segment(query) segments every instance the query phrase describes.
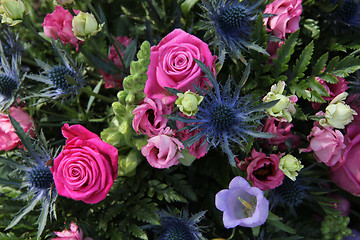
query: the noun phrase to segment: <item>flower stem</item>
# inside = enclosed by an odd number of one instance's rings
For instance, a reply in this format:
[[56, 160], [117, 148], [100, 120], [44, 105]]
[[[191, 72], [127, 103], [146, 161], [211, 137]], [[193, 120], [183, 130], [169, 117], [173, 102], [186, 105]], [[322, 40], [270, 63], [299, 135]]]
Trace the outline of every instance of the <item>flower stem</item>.
[[104, 101], [111, 103], [115, 102], [114, 101], [113, 99], [107, 97], [100, 94], [94, 92], [89, 89], [84, 87], [84, 88], [81, 89], [82, 91], [90, 96], [93, 96]]

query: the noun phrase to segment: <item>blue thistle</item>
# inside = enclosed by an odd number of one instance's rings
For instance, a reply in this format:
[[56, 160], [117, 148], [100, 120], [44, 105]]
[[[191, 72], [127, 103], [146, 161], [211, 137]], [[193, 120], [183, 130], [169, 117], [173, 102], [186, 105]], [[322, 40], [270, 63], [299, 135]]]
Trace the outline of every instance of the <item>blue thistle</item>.
[[249, 49], [253, 49], [265, 54], [268, 54], [265, 50], [255, 44], [250, 42], [250, 38], [253, 30], [253, 23], [257, 17], [257, 8], [264, 1], [260, 0], [255, 4], [251, 5], [248, 0], [239, 1], [237, 0], [222, 0], [218, 1], [214, 0], [209, 1], [203, 2], [202, 8], [205, 12], [202, 16], [206, 19], [203, 23], [202, 29], [207, 30], [205, 37], [213, 36], [213, 41], [210, 43], [216, 47], [214, 48], [219, 48], [219, 61], [223, 64], [225, 57], [227, 51], [231, 53], [237, 58], [241, 58], [241, 52]]
[[3, 25], [1, 29], [2, 34], [0, 37], [3, 50], [5, 56], [8, 61], [11, 62], [11, 60], [12, 56], [21, 54], [23, 50], [22, 46], [18, 40], [18, 35], [16, 35], [9, 29], [4, 26]]
[[204, 217], [205, 211], [196, 214], [189, 218], [187, 211], [183, 211], [179, 216], [175, 216], [167, 212], [163, 211], [160, 214], [160, 225], [152, 226], [154, 231], [158, 234], [158, 240], [198, 240], [203, 239], [200, 228], [196, 225]]
[[64, 99], [71, 98], [79, 93], [82, 86], [83, 86], [85, 77], [84, 78], [83, 69], [76, 64], [72, 59], [68, 57], [66, 53], [60, 49], [56, 42], [53, 39], [53, 45], [55, 50], [62, 61], [62, 63], [58, 65], [52, 66], [40, 60], [36, 60], [37, 63], [43, 70], [42, 74], [38, 75], [27, 75], [30, 79], [44, 83], [48, 85], [48, 87], [41, 90], [38, 94], [34, 94], [35, 97], [48, 98], [55, 100], [60, 98]]
[[20, 173], [16, 176], [21, 179], [13, 179], [16, 181], [8, 184], [18, 185], [22, 188], [28, 188], [27, 192], [19, 197], [20, 199], [24, 199], [28, 202], [27, 206], [23, 208], [16, 214], [11, 222], [6, 228], [6, 230], [15, 226], [24, 216], [35, 208], [38, 203], [42, 203], [41, 212], [37, 222], [38, 224], [38, 238], [39, 238], [45, 227], [49, 212], [55, 215], [54, 203], [57, 197], [57, 192], [53, 184], [54, 182], [52, 174], [48, 165], [48, 161], [52, 158], [49, 152], [43, 144], [46, 142], [43, 135], [39, 135], [40, 139], [37, 141], [32, 140], [25, 132], [17, 121], [10, 115], [9, 117], [17, 135], [18, 135], [22, 143], [26, 149], [26, 151], [21, 151], [18, 155], [24, 163], [24, 165], [20, 165], [8, 157], [4, 157], [0, 156], [0, 163], [4, 163], [13, 168]]
[[299, 177], [298, 177], [295, 182], [290, 179], [285, 177], [282, 184], [278, 187], [273, 190], [271, 196], [271, 197], [276, 205], [279, 204], [282, 206], [291, 208], [292, 209], [297, 207], [302, 204], [305, 199], [308, 198], [307, 191], [306, 193], [306, 188]]
[[276, 104], [276, 101], [255, 105], [251, 96], [240, 96], [240, 91], [250, 72], [250, 65], [248, 64], [244, 73], [241, 83], [238, 84], [233, 93], [230, 79], [226, 82], [225, 86], [221, 86], [216, 80], [214, 76], [208, 68], [201, 62], [195, 59], [213, 86], [213, 91], [208, 91], [200, 88], [196, 88], [199, 94], [204, 98], [194, 119], [187, 118], [180, 116], [171, 117], [169, 118], [189, 124], [184, 128], [190, 131], [198, 130], [198, 133], [187, 140], [183, 142], [186, 147], [191, 145], [205, 136], [207, 141], [211, 146], [216, 147], [220, 145], [223, 151], [227, 154], [231, 165], [235, 167], [235, 155], [231, 149], [230, 144], [234, 143], [244, 150], [251, 137], [262, 138], [269, 138], [274, 136], [270, 134], [256, 131], [260, 119], [265, 117], [264, 110]]
[[355, 0], [345, 0], [341, 1], [337, 0], [331, 0], [331, 1], [334, 5], [338, 4], [337, 8], [332, 12], [332, 16], [334, 16], [336, 20], [353, 29], [353, 30], [360, 31], [360, 2]]

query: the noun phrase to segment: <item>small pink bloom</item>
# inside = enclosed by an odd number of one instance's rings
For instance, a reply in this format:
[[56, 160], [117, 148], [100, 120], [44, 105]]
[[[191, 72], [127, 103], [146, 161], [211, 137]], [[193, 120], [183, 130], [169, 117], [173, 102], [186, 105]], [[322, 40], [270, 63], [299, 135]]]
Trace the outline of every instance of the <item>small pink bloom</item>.
[[91, 204], [97, 203], [104, 199], [112, 186], [118, 172], [118, 150], [109, 144], [102, 141], [99, 136], [91, 132], [80, 125], [71, 125], [65, 124], [62, 128], [63, 136], [67, 138], [66, 143], [61, 153], [55, 159], [51, 169], [58, 194], [76, 200], [80, 200], [86, 203]]
[[266, 153], [258, 152], [253, 148], [251, 158], [247, 158], [244, 160], [250, 162], [247, 168], [247, 174], [248, 172], [247, 180], [251, 180], [254, 186], [264, 191], [275, 188], [282, 184], [284, 178], [284, 174], [279, 168], [279, 164], [280, 160], [278, 155], [274, 154], [270, 154], [270, 156], [266, 156]]
[[282, 47], [281, 46], [285, 44], [285, 42], [284, 41], [278, 42], [268, 41], [267, 43], [267, 47], [266, 51], [268, 52], [270, 56], [269, 61], [272, 61], [273, 59], [278, 57], [277, 54], [277, 50]]
[[55, 235], [56, 233], [57, 238], [52, 238], [52, 240], [92, 240], [92, 238], [88, 237], [83, 238], [83, 232], [75, 223], [71, 222], [70, 226], [70, 230], [64, 229], [64, 230], [60, 232], [54, 231]]
[[[21, 142], [14, 129], [10, 121], [8, 114], [2, 113], [0, 113], [0, 150], [3, 150], [8, 151], [13, 149], [21, 144]], [[33, 130], [32, 119], [28, 113], [24, 111], [21, 107], [11, 107], [9, 110], [10, 115], [16, 120], [17, 120], [26, 133], [27, 131], [32, 138], [35, 134]]]
[[337, 184], [338, 186], [356, 196], [360, 196], [360, 163], [359, 159], [360, 153], [360, 120], [352, 121], [346, 128], [345, 141], [346, 148], [344, 149], [342, 161], [339, 162], [330, 169], [330, 176], [333, 182]]
[[313, 151], [313, 154], [316, 160], [325, 164], [328, 166], [334, 166], [337, 162], [341, 161], [343, 151], [346, 147], [344, 143], [344, 137], [342, 133], [338, 130], [334, 130], [331, 128], [325, 127], [325, 128], [314, 126], [308, 138], [309, 140], [311, 137], [309, 148], [304, 152], [311, 150]]
[[144, 155], [151, 166], [160, 169], [164, 168], [168, 168], [174, 165], [178, 165], [178, 159], [183, 158], [183, 156], [180, 152], [184, 147], [182, 143], [177, 139], [171, 136], [172, 132], [168, 126], [165, 130], [161, 131], [158, 135], [148, 139], [148, 144], [142, 147], [141, 151], [143, 155]]
[[[122, 88], [122, 84], [123, 78], [121, 74], [111, 74], [107, 73], [102, 70], [99, 70], [99, 72], [102, 76], [105, 82], [105, 88]], [[121, 69], [123, 68], [122, 63], [118, 54], [114, 46], [110, 46], [110, 51], [108, 57], [113, 63]], [[123, 37], [119, 36], [118, 38], [117, 36], [117, 42], [118, 41], [116, 45], [121, 57], [123, 57], [123, 53], [121, 50], [121, 45], [125, 46], [126, 48], [131, 43], [132, 39], [127, 37]]]
[[270, 14], [274, 14], [275, 16], [267, 18], [264, 18], [264, 23], [270, 33], [271, 32], [275, 36], [281, 39], [285, 39], [285, 33], [292, 33], [296, 31], [299, 27], [300, 16], [302, 12], [302, 0], [276, 0], [266, 6], [264, 13]]
[[291, 129], [294, 125], [286, 121], [280, 121], [277, 119], [273, 117], [268, 117], [265, 123], [262, 131], [270, 133], [276, 136], [268, 139], [267, 138], [268, 143], [274, 145], [278, 145], [280, 149], [284, 150], [285, 149], [286, 149], [285, 141], [290, 138], [292, 138], [293, 134], [291, 133]]
[[[202, 157], [207, 153], [208, 149], [208, 144], [206, 141], [206, 136], [204, 136], [197, 141], [195, 143], [188, 147], [186, 148], [189, 150], [190, 154], [194, 156], [198, 159]], [[186, 130], [178, 131], [176, 132], [176, 136], [181, 140], [179, 141], [184, 141], [190, 138], [195, 135], [200, 131], [198, 130], [194, 130], [190, 132], [187, 128]], [[187, 125], [186, 124], [180, 121], [176, 121], [177, 128], [179, 129], [183, 128]], [[182, 116], [186, 116], [184, 115], [181, 113]]]
[[[75, 46], [78, 51], [79, 43], [83, 43], [76, 38], [72, 29], [72, 23], [73, 17], [71, 13], [67, 10], [65, 10], [62, 6], [56, 5], [53, 13], [45, 15], [44, 21], [42, 25], [44, 29], [44, 34], [50, 38], [57, 40], [59, 38], [63, 44], [70, 44], [73, 48]], [[77, 14], [81, 11], [77, 10], [73, 10]]]
[[210, 68], [213, 73], [216, 74], [215, 65], [216, 56], [213, 56], [207, 44], [202, 41], [198, 38], [180, 29], [175, 29], [160, 41], [160, 43], [156, 46], [151, 47], [150, 64], [147, 71], [148, 79], [146, 83], [144, 92], [148, 98], [158, 98], [163, 100], [167, 104], [173, 103], [176, 99], [176, 96], [167, 91], [164, 87], [174, 88], [183, 92], [189, 90], [196, 93], [194, 86], [206, 88], [205, 80], [210, 85], [209, 80], [203, 77], [203, 74], [200, 68], [193, 59], [197, 59], [203, 62], [206, 66]]
[[138, 133], [140, 132], [147, 135], [151, 137], [158, 135], [160, 131], [165, 129], [168, 119], [161, 115], [166, 115], [170, 114], [172, 110], [170, 106], [165, 105], [160, 99], [155, 99], [145, 98], [141, 104], [133, 110], [134, 117], [133, 120], [133, 126], [134, 130]]
[[342, 216], [348, 216], [350, 214], [351, 208], [351, 204], [349, 200], [342, 196], [337, 194], [333, 194], [328, 196], [338, 202], [334, 203], [334, 208], [340, 211]]

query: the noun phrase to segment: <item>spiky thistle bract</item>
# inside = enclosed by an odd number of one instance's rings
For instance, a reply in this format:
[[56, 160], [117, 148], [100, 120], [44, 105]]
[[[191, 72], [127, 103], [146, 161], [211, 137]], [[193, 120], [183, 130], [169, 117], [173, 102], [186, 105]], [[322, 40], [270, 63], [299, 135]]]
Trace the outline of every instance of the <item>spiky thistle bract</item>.
[[29, 135], [25, 132], [17, 121], [10, 115], [9, 116], [10, 120], [15, 130], [26, 150], [20, 150], [19, 156], [24, 164], [18, 164], [15, 160], [8, 157], [0, 156], [0, 163], [3, 163], [13, 168], [19, 173], [16, 175], [17, 179], [9, 179], [9, 184], [19, 183], [21, 188], [25, 188], [29, 190], [18, 198], [28, 201], [28, 204], [17, 213], [5, 230], [12, 228], [19, 223], [22, 218], [36, 207], [38, 203], [41, 203], [41, 212], [37, 221], [38, 227], [37, 238], [38, 240], [45, 227], [49, 213], [55, 216], [54, 204], [57, 197], [57, 192], [53, 184], [53, 177], [47, 162], [52, 159], [51, 152], [47, 149], [47, 145], [43, 135], [40, 135], [37, 141], [31, 139]]
[[258, 8], [263, 2], [262, 0], [256, 1], [256, 3], [252, 4], [247, 0], [240, 1], [236, 0], [222, 0], [218, 1], [215, 0], [203, 1], [202, 8], [205, 13], [201, 16], [204, 18], [201, 29], [206, 30], [205, 38], [212, 38], [211, 44], [218, 50], [219, 61], [223, 64], [227, 51], [228, 52], [237, 58], [241, 58], [242, 56], [241, 52], [250, 49], [252, 49], [267, 55], [269, 54], [265, 50], [254, 43], [250, 42], [250, 38], [253, 30], [253, 26], [258, 14]]
[[186, 147], [191, 145], [205, 136], [208, 143], [214, 147], [220, 146], [223, 152], [227, 154], [231, 165], [235, 166], [235, 155], [231, 149], [231, 144], [235, 144], [244, 150], [251, 137], [260, 138], [269, 138], [274, 136], [272, 134], [256, 131], [256, 129], [259, 124], [259, 120], [265, 116], [264, 111], [278, 102], [274, 101], [267, 103], [261, 103], [257, 105], [250, 95], [244, 96], [240, 96], [240, 91], [250, 73], [250, 64], [247, 65], [241, 81], [233, 88], [230, 77], [224, 86], [219, 84], [210, 70], [201, 61], [194, 59], [210, 81], [214, 90], [207, 90], [195, 87], [199, 94], [204, 97], [202, 102], [199, 106], [199, 110], [194, 119], [181, 116], [170, 116], [171, 119], [181, 121], [189, 125], [184, 128], [190, 131], [198, 130], [198, 133], [187, 140], [183, 142]]
[[355, 0], [345, 0], [341, 1], [337, 0], [330, 0], [332, 4], [337, 5], [336, 9], [331, 14], [336, 20], [341, 22], [342, 23], [346, 26], [356, 31], [360, 31], [360, 2]]
[[196, 226], [204, 216], [206, 211], [200, 212], [190, 217], [188, 211], [182, 211], [179, 216], [169, 213], [165, 211], [159, 212], [160, 220], [160, 225], [153, 225], [152, 228], [158, 236], [157, 240], [197, 240], [204, 239], [201, 233], [201, 227]]
[[35, 60], [39, 66], [44, 70], [40, 75], [28, 75], [27, 78], [44, 83], [49, 86], [39, 91], [39, 93], [33, 94], [34, 97], [38, 97], [47, 99], [49, 98], [53, 100], [60, 99], [65, 100], [70, 99], [78, 94], [80, 90], [84, 83], [85, 78], [82, 67], [78, 66], [75, 61], [72, 60], [64, 50], [60, 49], [59, 45], [52, 39], [52, 43], [55, 50], [57, 54], [61, 59], [61, 63], [57, 65], [53, 66], [40, 60]]

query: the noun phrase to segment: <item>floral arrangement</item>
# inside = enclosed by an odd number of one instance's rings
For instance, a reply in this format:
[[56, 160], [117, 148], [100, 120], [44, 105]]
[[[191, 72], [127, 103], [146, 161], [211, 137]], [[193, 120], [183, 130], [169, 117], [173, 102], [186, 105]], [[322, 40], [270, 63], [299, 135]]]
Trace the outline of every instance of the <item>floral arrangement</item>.
[[1, 0], [0, 75], [0, 239], [69, 239], [86, 240], [119, 239], [199, 240], [278, 239], [360, 239], [360, 56], [360, 3], [355, 0], [211, 0], [82, 1], [68, 0], [43, 1], [26, 0]]

